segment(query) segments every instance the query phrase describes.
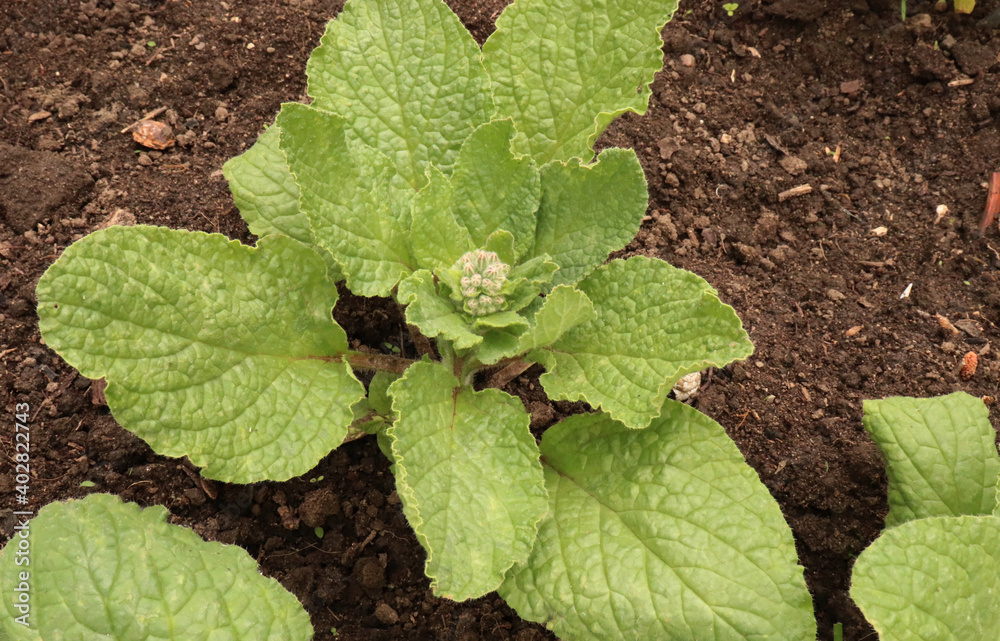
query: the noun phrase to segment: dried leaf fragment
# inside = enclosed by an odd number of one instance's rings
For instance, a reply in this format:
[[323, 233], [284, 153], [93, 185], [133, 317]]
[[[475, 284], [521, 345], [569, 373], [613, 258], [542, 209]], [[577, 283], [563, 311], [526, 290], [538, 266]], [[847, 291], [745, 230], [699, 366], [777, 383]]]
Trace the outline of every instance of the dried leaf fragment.
[[132, 129], [132, 134], [134, 141], [148, 148], [159, 150], [164, 150], [174, 145], [175, 141], [171, 127], [165, 123], [153, 120], [143, 120]]

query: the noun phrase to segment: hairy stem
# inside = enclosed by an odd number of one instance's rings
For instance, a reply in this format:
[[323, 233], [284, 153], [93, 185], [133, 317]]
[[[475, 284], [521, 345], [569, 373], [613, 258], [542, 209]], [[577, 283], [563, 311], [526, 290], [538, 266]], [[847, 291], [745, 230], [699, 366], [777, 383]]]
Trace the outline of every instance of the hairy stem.
[[352, 352], [346, 353], [346, 360], [353, 367], [360, 369], [371, 369], [390, 372], [398, 374], [403, 374], [408, 367], [416, 361], [396, 356], [384, 354], [357, 352]]
[[501, 389], [506, 386], [509, 382], [532, 366], [534, 363], [521, 360], [514, 360], [492, 374], [487, 384], [490, 387]]
[[419, 356], [429, 355], [432, 359], [435, 358], [434, 350], [430, 340], [420, 332], [418, 328], [411, 324], [407, 324], [411, 339], [418, 352]]

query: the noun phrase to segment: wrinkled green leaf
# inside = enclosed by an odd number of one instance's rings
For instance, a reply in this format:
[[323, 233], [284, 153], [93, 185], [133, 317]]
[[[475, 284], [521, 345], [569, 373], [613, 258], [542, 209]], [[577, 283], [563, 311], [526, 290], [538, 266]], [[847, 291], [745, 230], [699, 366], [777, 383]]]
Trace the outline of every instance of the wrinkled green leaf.
[[560, 268], [550, 286], [574, 284], [604, 262], [610, 253], [627, 245], [638, 231], [647, 206], [648, 197], [645, 178], [639, 161], [631, 149], [607, 149], [600, 154], [596, 164], [582, 167], [576, 159], [567, 164], [553, 163], [542, 168], [542, 200], [539, 208], [535, 244], [529, 256], [549, 255]]
[[467, 230], [456, 219], [452, 211], [453, 191], [451, 180], [434, 167], [429, 173], [430, 178], [428, 183], [414, 198], [411, 217], [411, 252], [420, 267], [432, 270], [451, 267], [466, 253], [476, 248]]
[[553, 343], [571, 328], [595, 318], [594, 305], [584, 293], [570, 286], [560, 285], [550, 292], [538, 312], [532, 317], [530, 330], [520, 337], [519, 352], [524, 352]]
[[416, 189], [425, 184], [425, 170], [433, 163], [449, 174], [463, 141], [495, 112], [487, 76], [480, 60], [480, 51], [475, 41], [445, 3], [439, 0], [352, 0], [335, 20], [329, 23], [320, 45], [312, 54], [307, 65], [308, 91], [316, 107], [345, 116], [353, 136], [388, 156], [404, 179]]
[[900, 397], [864, 401], [864, 426], [887, 459], [890, 510], [885, 525], [889, 527], [914, 519], [934, 516], [989, 515], [996, 506], [1000, 461], [995, 444], [996, 433], [990, 422], [988, 408], [981, 400], [963, 392], [957, 392], [946, 396], [922, 399]]
[[223, 166], [223, 174], [229, 182], [235, 203], [251, 232], [259, 237], [274, 233], [284, 234], [305, 244], [314, 244], [308, 217], [299, 210], [299, 191], [279, 145], [280, 130], [276, 125], [264, 130], [251, 148], [241, 155], [230, 159]]
[[660, 416], [644, 430], [632, 430], [602, 414], [575, 415], [546, 430], [541, 445], [550, 507], [528, 561], [513, 568], [498, 592], [523, 618], [547, 624], [564, 641], [652, 641], [664, 639], [757, 639], [799, 641], [816, 637], [811, 601], [790, 532], [776, 503], [719, 424], [681, 403], [667, 401]]
[[296, 103], [285, 103], [276, 121], [281, 128], [281, 145], [300, 190], [301, 207], [310, 219], [316, 243], [331, 253], [342, 266], [348, 288], [354, 293], [364, 296], [387, 296], [398, 281], [413, 271], [415, 263], [409, 252], [408, 231], [412, 195], [395, 188], [392, 183], [395, 172], [389, 160], [375, 150], [345, 138], [344, 118]]
[[881, 641], [909, 641], [915, 639], [941, 641], [995, 641], [1000, 624], [1000, 518], [994, 516], [921, 517], [888, 529], [858, 557], [853, 570], [851, 596], [878, 632]]
[[720, 302], [714, 289], [700, 277], [656, 259], [634, 257], [627, 260], [615, 260], [603, 266], [576, 285], [594, 304], [595, 318], [572, 328], [552, 345], [532, 352], [532, 356], [549, 370], [539, 379], [552, 400], [582, 400], [604, 410], [630, 427], [641, 428], [657, 415], [670, 389], [679, 378], [689, 373], [745, 358], [752, 353], [753, 347], [732, 308]]
[[458, 601], [478, 597], [497, 588], [511, 564], [527, 558], [546, 504], [544, 484], [536, 442], [528, 430], [529, 418], [519, 400], [495, 389], [476, 392], [464, 386], [442, 365], [425, 361], [413, 365], [389, 390], [398, 419], [389, 431], [396, 465], [397, 489], [407, 517], [427, 555], [426, 570], [435, 593]]
[[654, 74], [662, 68], [661, 30], [677, 8], [677, 0], [657, 2], [619, 2], [612, 0], [520, 0], [508, 6], [496, 21], [496, 30], [483, 46], [484, 63], [493, 82], [493, 91], [501, 117], [513, 117], [518, 134], [514, 141], [516, 151], [533, 156], [539, 163], [576, 157], [590, 161], [594, 141], [615, 117], [625, 112], [646, 113]]
[[186, 456], [210, 478], [239, 483], [287, 479], [307, 471], [342, 441], [352, 417], [350, 406], [363, 395], [363, 387], [339, 356], [347, 349], [346, 335], [330, 316], [338, 294], [318, 253], [283, 235], [265, 236], [254, 249], [220, 235], [137, 226], [113, 227], [90, 235], [70, 246], [41, 279], [37, 288], [39, 325], [47, 344], [89, 379], [108, 378], [107, 400], [118, 422], [164, 456]]
[[464, 142], [452, 176], [454, 215], [469, 232], [476, 248], [485, 246], [490, 235], [499, 230], [505, 230], [513, 235], [517, 256], [524, 254], [533, 245], [535, 229], [535, 212], [539, 207], [540, 193], [539, 171], [529, 157], [515, 157], [510, 150], [510, 140], [514, 133], [511, 120], [498, 120], [481, 126]]
[[[298, 600], [273, 579], [261, 576], [256, 563], [241, 547], [205, 542], [191, 530], [166, 523], [169, 512], [159, 505], [144, 509], [107, 494], [92, 494], [83, 499], [49, 504], [29, 523], [30, 565], [16, 565], [16, 550], [19, 538], [16, 534], [0, 555], [0, 582], [5, 586], [0, 629], [12, 641], [43, 641], [109, 639], [120, 641], [205, 641], [224, 639], [235, 641], [308, 641], [313, 633], [309, 617]], [[29, 571], [30, 628], [13, 620], [20, 615], [13, 602], [22, 571]]]
[[424, 335], [430, 338], [440, 337], [453, 342], [456, 349], [465, 350], [482, 343], [482, 337], [474, 332], [465, 317], [449, 300], [438, 296], [432, 274], [426, 270], [419, 270], [400, 283], [397, 296], [399, 303], [407, 306], [405, 314], [407, 322], [417, 326]]
[[232, 158], [223, 165], [223, 173], [228, 182], [236, 205], [251, 232], [259, 237], [271, 234], [284, 234], [314, 248], [322, 254], [327, 264], [330, 278], [335, 281], [343, 280], [339, 265], [327, 251], [315, 244], [308, 217], [299, 208], [299, 191], [285, 158], [279, 147], [280, 129], [273, 125], [264, 130], [252, 147], [243, 154]]

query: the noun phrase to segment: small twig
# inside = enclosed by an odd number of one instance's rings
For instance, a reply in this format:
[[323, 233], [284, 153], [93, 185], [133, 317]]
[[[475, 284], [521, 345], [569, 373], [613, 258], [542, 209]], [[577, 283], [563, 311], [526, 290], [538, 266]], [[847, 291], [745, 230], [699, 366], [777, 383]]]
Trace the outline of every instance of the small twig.
[[175, 48], [175, 43], [173, 39], [171, 39], [170, 45], [161, 49], [157, 51], [145, 62], [145, 66], [149, 66], [153, 61], [159, 57], [162, 58], [162, 54], [166, 52]]
[[507, 385], [512, 380], [521, 374], [534, 364], [532, 363], [519, 360], [515, 360], [499, 370], [493, 373], [487, 384], [490, 387], [501, 389]]
[[148, 112], [138, 120], [121, 130], [121, 133], [127, 133], [144, 121], [154, 118], [164, 112], [167, 108], [166, 106], [162, 106], [149, 112]]

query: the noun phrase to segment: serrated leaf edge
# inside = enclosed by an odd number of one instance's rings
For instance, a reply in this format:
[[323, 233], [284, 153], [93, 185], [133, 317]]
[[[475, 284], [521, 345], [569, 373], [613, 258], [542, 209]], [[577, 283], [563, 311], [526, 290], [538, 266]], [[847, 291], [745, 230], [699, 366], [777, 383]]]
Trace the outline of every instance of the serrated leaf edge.
[[[48, 343], [46, 345], [83, 376], [95, 380], [104, 378], [107, 382], [105, 391], [113, 418], [115, 414], [115, 390], [119, 384], [115, 378], [108, 378], [108, 373], [102, 369], [90, 368], [84, 368], [73, 362], [60, 350]], [[177, 458], [188, 456], [194, 464], [201, 468], [203, 475], [210, 479], [217, 462], [209, 455], [195, 458], [192, 452], [185, 448], [174, 449], [160, 446], [156, 451], [159, 455]], [[238, 240], [232, 239], [220, 233], [212, 233], [182, 229], [178, 230], [163, 226], [149, 225], [134, 225], [131, 229], [156, 229], [204, 237], [220, 237], [226, 240], [225, 246], [230, 247], [236, 246], [241, 251], [252, 253], [259, 251], [260, 247], [247, 245]], [[342, 362], [346, 364], [348, 372], [363, 390], [363, 386], [357, 378], [352, 368], [345, 357], [346, 351], [339, 357], [290, 357], [277, 354], [261, 354], [245, 353], [246, 357], [263, 356], [278, 359], [283, 359], [289, 363], [306, 360], [318, 360], [330, 363], [337, 363]], [[270, 234], [259, 239], [258, 243], [265, 238], [280, 237], [287, 238], [312, 252], [322, 264], [326, 274], [325, 278], [330, 281], [332, 290], [336, 291], [335, 285], [329, 278], [329, 271], [323, 258], [314, 247], [305, 244], [282, 234]], [[36, 298], [38, 289], [48, 274], [64, 259], [65, 253], [48, 267], [39, 279], [36, 289]], [[229, 346], [222, 346], [181, 336], [187, 340], [214, 348], [237, 352]], [[87, 238], [104, 236], [110, 233], [117, 233], [112, 227], [93, 232]], [[121, 425], [124, 429], [137, 436], [146, 442], [144, 438], [128, 427]], [[284, 372], [287, 368], [276, 375], [269, 385]], [[331, 312], [339, 300], [339, 294], [334, 302]], [[267, 480], [279, 481], [288, 480], [275, 478]], [[339, 327], [337, 323], [331, 318], [331, 323]], [[37, 304], [41, 305], [43, 301], [39, 299]], [[217, 479], [227, 482], [226, 479]], [[41, 328], [39, 323], [39, 333]]]
[[[654, 27], [661, 44], [656, 48], [660, 52], [661, 60], [660, 68], [655, 71], [649, 80], [640, 85], [642, 93], [645, 97], [644, 106], [640, 111], [631, 106], [610, 112], [600, 111], [594, 118], [594, 129], [587, 139], [587, 146], [595, 156], [597, 155], [593, 150], [597, 139], [615, 119], [625, 113], [630, 112], [641, 116], [647, 112], [652, 94], [651, 86], [654, 82], [656, 74], [663, 68], [663, 52], [662, 32], [664, 28], [673, 18], [679, 6], [679, 2], [675, 0], [666, 0], [673, 3], [673, 8], [662, 23]], [[607, 123], [602, 127], [600, 123], [600, 118], [608, 117]]]
[[[358, 139], [348, 136], [347, 126], [349, 122], [347, 118], [335, 112], [320, 108], [314, 105], [296, 102], [282, 103], [281, 108], [288, 104], [301, 105], [320, 113], [336, 117], [341, 120], [343, 125], [345, 146], [350, 150], [351, 145], [357, 145], [365, 148], [380, 156], [386, 161], [386, 165], [398, 176], [398, 172], [395, 168], [395, 163], [379, 149], [370, 146]], [[309, 224], [310, 233], [315, 241], [323, 236], [317, 233], [313, 217], [309, 213], [309, 209], [302, 207], [305, 191], [297, 175], [292, 169], [285, 152], [280, 142], [284, 137], [284, 129], [280, 128], [279, 133], [279, 150], [284, 157], [290, 173], [299, 191], [299, 207]], [[405, 278], [413, 274], [417, 270], [414, 266], [416, 261], [412, 254], [406, 257], [414, 263], [412, 265], [404, 260], [386, 261], [398, 263], [408, 270], [407, 274], [398, 278], [388, 291], [369, 294], [358, 294], [366, 297], [381, 296], [388, 296], [393, 289]], [[348, 269], [343, 259], [334, 251], [324, 247], [317, 242], [317, 246], [328, 252], [340, 269], [346, 283], [352, 283], [358, 280]], [[394, 253], [393, 258], [399, 259], [405, 258]], [[349, 153], [353, 162], [357, 158]]]
[[[404, 459], [396, 447], [397, 440], [396, 431], [401, 414], [400, 410], [396, 408], [396, 403], [392, 388], [407, 377], [406, 373], [389, 386], [388, 393], [393, 399], [392, 408], [395, 417], [392, 423], [384, 432], [391, 442], [392, 461], [396, 470], [397, 492], [401, 498], [405, 497], [415, 516], [413, 520], [407, 519], [427, 555], [424, 566], [425, 575], [431, 580], [431, 588], [435, 596], [452, 597], [438, 594], [439, 578], [430, 573], [429, 568], [434, 555], [428, 539], [421, 526], [425, 523], [420, 511], [420, 505], [416, 500], [413, 487], [406, 482], [407, 471], [403, 463]], [[530, 525], [534, 535], [532, 543], [522, 558], [514, 558], [509, 565], [500, 572], [499, 581], [486, 592], [495, 591], [504, 581], [507, 573], [511, 567], [528, 559], [533, 548], [540, 524], [548, 515], [548, 508]], [[473, 388], [460, 385], [459, 379], [452, 374], [451, 375], [456, 384], [452, 389], [453, 404], [457, 402], [458, 394], [465, 390], [477, 393]], [[544, 476], [544, 469], [540, 458], [532, 462]], [[441, 365], [425, 356], [419, 363], [430, 363]], [[511, 399], [520, 400], [500, 390], [495, 390]], [[470, 597], [464, 600], [468, 600], [479, 597]]]
[[[635, 425], [620, 416], [620, 412], [605, 407], [603, 403], [594, 404], [584, 392], [578, 392], [575, 396], [571, 393], [560, 395], [550, 393], [545, 384], [546, 380], [551, 380], [550, 373], [554, 363], [548, 358], [548, 353], [559, 353], [573, 356], [586, 352], [568, 352], [554, 349], [551, 345], [537, 348], [528, 354], [529, 359], [544, 366], [548, 370], [540, 376], [540, 382], [551, 400], [582, 401], [603, 412], [632, 429], [643, 429], [661, 415], [663, 405], [670, 390], [678, 378], [678, 373], [685, 370], [692, 371], [701, 371], [709, 367], [723, 367], [728, 364], [746, 360], [754, 351], [754, 347], [745, 329], [740, 325], [746, 353], [726, 361], [724, 363], [709, 359], [689, 361], [680, 365], [658, 385], [656, 394], [650, 398], [648, 406], [657, 411], [644, 425]], [[703, 296], [709, 296], [717, 300], [722, 305], [735, 313], [735, 309], [720, 300], [713, 289], [710, 287], [703, 292]], [[606, 356], [600, 353], [596, 356]]]

